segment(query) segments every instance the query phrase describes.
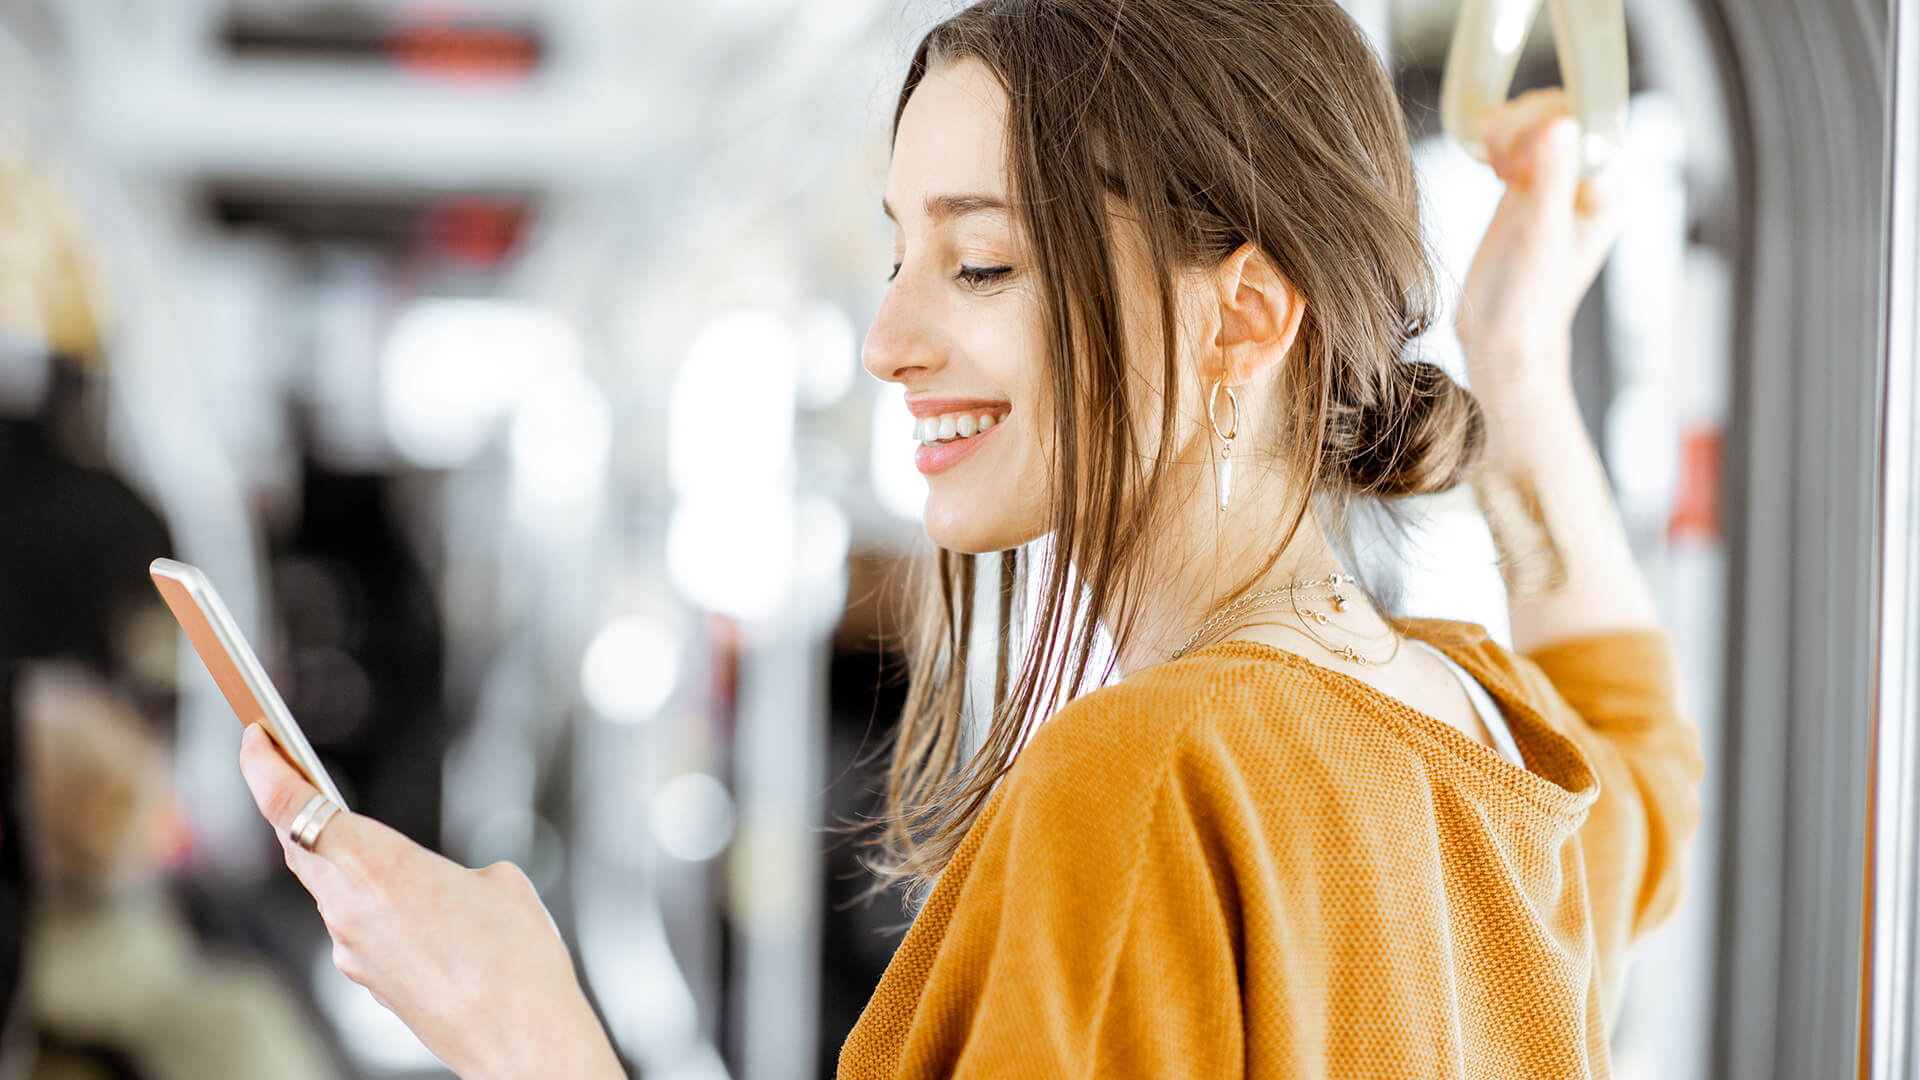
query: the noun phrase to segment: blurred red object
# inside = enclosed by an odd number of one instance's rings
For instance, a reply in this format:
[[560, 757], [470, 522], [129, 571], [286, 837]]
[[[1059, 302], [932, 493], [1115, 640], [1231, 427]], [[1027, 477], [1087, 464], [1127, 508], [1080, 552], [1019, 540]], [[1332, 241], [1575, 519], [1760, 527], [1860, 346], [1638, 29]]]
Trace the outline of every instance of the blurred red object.
[[476, 196], [449, 200], [435, 204], [426, 210], [422, 224], [423, 239], [432, 250], [473, 266], [486, 268], [497, 266], [518, 246], [528, 214], [527, 206], [519, 200]]
[[387, 40], [386, 52], [395, 65], [423, 75], [464, 80], [518, 79], [529, 74], [539, 62], [539, 42], [528, 32], [498, 27], [464, 26], [437, 20], [410, 25], [394, 31]]
[[1707, 424], [1694, 427], [1682, 435], [1679, 458], [1678, 481], [1673, 509], [1668, 524], [1669, 542], [1690, 541], [1708, 543], [1719, 542], [1722, 532], [1723, 430], [1717, 425]]

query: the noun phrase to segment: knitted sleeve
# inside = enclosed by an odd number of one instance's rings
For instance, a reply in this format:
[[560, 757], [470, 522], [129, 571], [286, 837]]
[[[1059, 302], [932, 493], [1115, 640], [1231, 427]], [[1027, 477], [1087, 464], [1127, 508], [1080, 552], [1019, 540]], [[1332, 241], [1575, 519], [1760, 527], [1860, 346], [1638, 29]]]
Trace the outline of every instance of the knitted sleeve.
[[1700, 818], [1699, 787], [1705, 770], [1698, 730], [1684, 717], [1678, 692], [1675, 657], [1670, 635], [1664, 628], [1601, 633], [1558, 642], [1527, 654], [1577, 716], [1607, 742], [1632, 783], [1609, 785], [1601, 797], [1633, 799], [1646, 820], [1645, 844], [1631, 844], [1640, 865], [1621, 868], [1632, 890], [1630, 937], [1638, 937], [1661, 922], [1677, 905], [1683, 881], [1686, 846]]

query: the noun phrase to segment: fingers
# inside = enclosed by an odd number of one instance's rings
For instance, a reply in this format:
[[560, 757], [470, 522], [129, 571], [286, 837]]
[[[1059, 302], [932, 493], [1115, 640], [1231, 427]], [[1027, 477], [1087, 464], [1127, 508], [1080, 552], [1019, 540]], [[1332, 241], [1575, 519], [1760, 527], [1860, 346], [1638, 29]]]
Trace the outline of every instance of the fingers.
[[240, 755], [241, 771], [258, 809], [271, 826], [287, 857], [288, 866], [313, 890], [308, 860], [326, 861], [340, 850], [344, 835], [356, 828], [351, 812], [340, 810], [326, 823], [312, 853], [291, 841], [291, 825], [300, 812], [318, 792], [287, 760], [260, 724], [250, 724], [243, 734]]
[[1586, 231], [1587, 203], [1597, 204], [1609, 191], [1599, 185], [1587, 186], [1580, 179], [1580, 130], [1567, 108], [1564, 94], [1556, 88], [1525, 93], [1493, 111], [1482, 126], [1490, 163], [1508, 187], [1488, 231], [1489, 238], [1506, 237], [1505, 244], [1526, 248], [1570, 246]]
[[1567, 192], [1578, 179], [1579, 126], [1572, 118], [1563, 114], [1547, 114], [1527, 127], [1514, 130], [1497, 149], [1489, 143], [1489, 161], [1498, 175], [1512, 187], [1522, 190], [1538, 190], [1557, 194]]
[[279, 835], [284, 837], [294, 818], [317, 791], [286, 760], [270, 737], [259, 724], [249, 724], [243, 734], [240, 755], [240, 768], [258, 809]]
[[1527, 156], [1533, 182], [1543, 198], [1550, 200], [1556, 205], [1573, 206], [1580, 181], [1580, 126], [1570, 116], [1560, 115], [1547, 120], [1524, 136], [1522, 152]]
[[1480, 120], [1479, 134], [1488, 152], [1489, 161], [1505, 180], [1530, 182], [1533, 162], [1527, 152], [1530, 142], [1556, 119], [1572, 116], [1563, 92], [1558, 87], [1526, 92], [1489, 111]]
[[1489, 163], [1511, 189], [1540, 195], [1556, 208], [1584, 197], [1586, 189], [1581, 184], [1580, 130], [1562, 89], [1555, 87], [1529, 91], [1490, 111], [1481, 121], [1480, 130]]
[[1599, 172], [1581, 181], [1576, 194], [1576, 209], [1582, 214], [1604, 216], [1618, 209], [1625, 201], [1634, 170], [1631, 161], [1625, 153], [1615, 154]]

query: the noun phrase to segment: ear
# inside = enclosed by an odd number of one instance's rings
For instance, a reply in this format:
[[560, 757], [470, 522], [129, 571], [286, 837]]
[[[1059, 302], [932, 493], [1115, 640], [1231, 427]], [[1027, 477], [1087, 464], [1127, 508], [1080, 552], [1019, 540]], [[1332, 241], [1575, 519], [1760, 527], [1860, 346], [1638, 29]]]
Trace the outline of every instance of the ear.
[[1284, 360], [1297, 335], [1304, 311], [1304, 299], [1267, 257], [1251, 244], [1243, 244], [1219, 264], [1213, 273], [1217, 294], [1219, 327], [1214, 340], [1222, 370], [1214, 373], [1229, 385], [1245, 385]]

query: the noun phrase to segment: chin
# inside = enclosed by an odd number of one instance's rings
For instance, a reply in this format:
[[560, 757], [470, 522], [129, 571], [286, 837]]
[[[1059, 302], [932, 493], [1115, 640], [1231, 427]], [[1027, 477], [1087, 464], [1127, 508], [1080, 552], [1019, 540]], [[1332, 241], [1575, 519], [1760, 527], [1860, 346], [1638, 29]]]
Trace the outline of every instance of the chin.
[[942, 492], [936, 483], [929, 493], [923, 516], [923, 527], [929, 539], [938, 547], [963, 554], [983, 554], [1017, 547], [1034, 539], [1045, 530], [1029, 527], [1029, 522], [1007, 515], [1007, 501], [985, 492], [969, 498], [954, 492]]

